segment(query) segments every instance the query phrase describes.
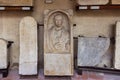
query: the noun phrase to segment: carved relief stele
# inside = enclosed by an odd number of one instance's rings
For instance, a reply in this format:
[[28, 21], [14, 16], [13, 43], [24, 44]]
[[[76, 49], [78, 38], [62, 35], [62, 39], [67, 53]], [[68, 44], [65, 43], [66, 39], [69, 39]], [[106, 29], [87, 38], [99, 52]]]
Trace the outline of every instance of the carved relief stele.
[[[44, 25], [45, 23], [44, 32], [44, 59], [45, 63], [44, 61], [45, 70], [44, 71], [45, 75], [70, 75], [74, 72], [72, 72], [73, 67], [72, 64], [73, 64], [72, 59], [73, 55], [73, 51], [72, 44], [73, 46], [72, 33], [72, 28], [71, 24], [72, 26], [71, 20], [72, 14], [72, 10], [56, 10], [52, 11], [46, 10], [45, 13], [45, 21]], [[64, 70], [61, 70], [62, 69]]]

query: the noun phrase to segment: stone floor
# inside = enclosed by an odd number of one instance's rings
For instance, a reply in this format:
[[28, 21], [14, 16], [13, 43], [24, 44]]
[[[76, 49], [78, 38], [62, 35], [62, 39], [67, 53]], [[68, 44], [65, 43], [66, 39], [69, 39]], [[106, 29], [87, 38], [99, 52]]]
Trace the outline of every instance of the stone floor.
[[41, 70], [40, 69], [39, 74], [36, 78], [36, 76], [32, 77], [34, 76], [20, 77], [18, 74], [18, 70], [16, 69], [12, 70], [9, 72], [9, 74], [7, 78], [4, 78], [0, 77], [0, 80], [120, 80], [120, 75], [107, 74], [103, 73], [91, 72], [85, 71], [84, 70], [83, 75], [79, 75], [75, 72], [73, 76], [71, 77], [44, 77], [43, 72], [43, 70]]

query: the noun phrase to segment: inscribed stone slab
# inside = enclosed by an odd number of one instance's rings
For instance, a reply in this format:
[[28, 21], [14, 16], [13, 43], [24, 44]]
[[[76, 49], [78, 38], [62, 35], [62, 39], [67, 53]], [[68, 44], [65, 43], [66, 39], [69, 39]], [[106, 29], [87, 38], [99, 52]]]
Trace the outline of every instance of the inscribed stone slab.
[[37, 60], [38, 56], [37, 51], [38, 51], [37, 46], [37, 24], [35, 20], [31, 17], [26, 17], [22, 19], [20, 23], [20, 29], [19, 27], [20, 31], [19, 29], [20, 33], [20, 51], [19, 66], [19, 74], [24, 75], [36, 75], [37, 73], [37, 62], [38, 58]]

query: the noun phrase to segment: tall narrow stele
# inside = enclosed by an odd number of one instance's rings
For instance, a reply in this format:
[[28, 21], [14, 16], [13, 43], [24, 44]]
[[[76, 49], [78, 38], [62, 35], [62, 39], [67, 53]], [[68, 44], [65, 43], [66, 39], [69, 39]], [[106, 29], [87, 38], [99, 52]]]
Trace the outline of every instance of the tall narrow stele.
[[114, 62], [115, 66], [113, 66], [117, 69], [120, 69], [120, 22], [118, 21], [116, 25], [116, 39], [115, 52], [115, 61]]
[[7, 47], [8, 42], [5, 40], [1, 38], [0, 39], [0, 69], [6, 69], [8, 66], [8, 60]]
[[21, 20], [20, 25], [20, 29], [19, 27], [20, 35], [20, 51], [19, 66], [19, 74], [22, 75], [36, 75], [37, 73], [37, 62], [38, 58], [37, 60], [38, 56], [37, 51], [38, 51], [37, 44], [37, 22], [31, 17], [25, 17]]
[[44, 30], [44, 75], [49, 76], [69, 76], [73, 75], [73, 44], [72, 27], [72, 12], [73, 14], [72, 10], [53, 10], [51, 11], [47, 10], [45, 11]]

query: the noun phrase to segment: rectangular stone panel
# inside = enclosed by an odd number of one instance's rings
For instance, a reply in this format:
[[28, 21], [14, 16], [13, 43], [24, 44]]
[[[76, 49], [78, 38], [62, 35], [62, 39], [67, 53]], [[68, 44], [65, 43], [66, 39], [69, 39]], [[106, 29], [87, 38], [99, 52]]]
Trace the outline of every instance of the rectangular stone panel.
[[33, 6], [33, 0], [0, 0], [0, 6]]
[[110, 0], [77, 0], [77, 3], [80, 5], [104, 5], [110, 2], [108, 1]]
[[112, 0], [112, 4], [120, 4], [120, 0]]
[[38, 64], [37, 66], [38, 58], [38, 49], [37, 44], [38, 46], [37, 41], [37, 24], [35, 20], [31, 17], [26, 17], [22, 19], [20, 23], [20, 29], [19, 27], [20, 35], [20, 50], [19, 65], [19, 74], [22, 75], [37, 75], [37, 68]]
[[107, 59], [106, 60], [107, 56], [107, 55], [111, 55], [107, 53], [108, 48], [109, 50], [110, 43], [110, 39], [108, 38], [94, 38], [90, 37], [92, 38], [84, 37], [79, 37], [78, 40], [78, 56], [77, 60], [78, 58], [77, 63], [77, 65], [80, 66], [92, 66], [96, 67], [94, 66], [99, 67], [101, 67], [103, 64], [103, 68], [104, 66], [109, 67], [110, 67], [109, 64], [108, 64], [104, 62], [108, 62], [108, 60], [110, 64], [111, 58]]

